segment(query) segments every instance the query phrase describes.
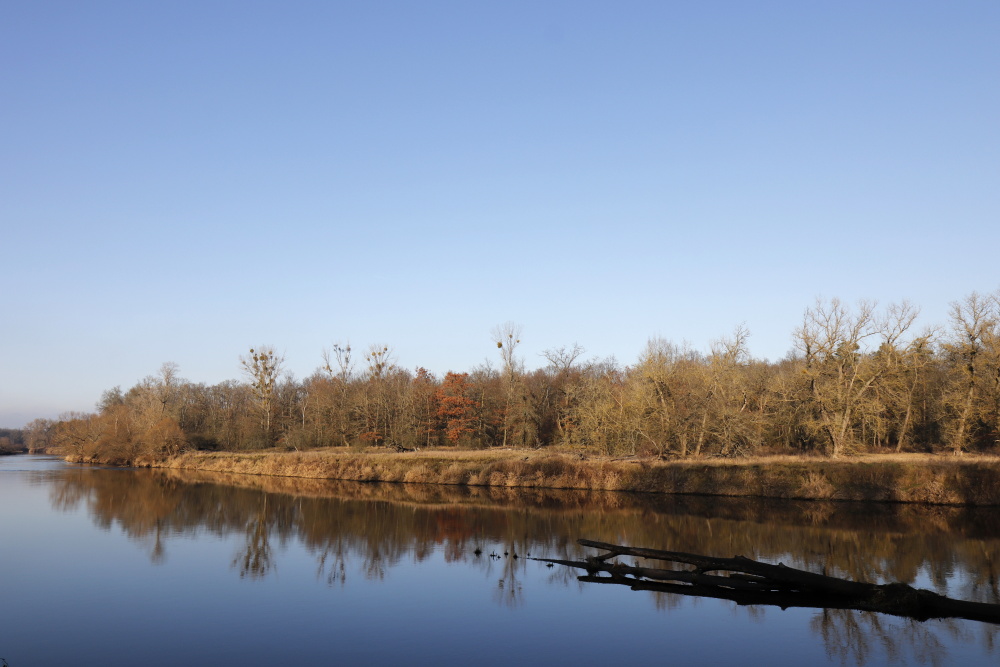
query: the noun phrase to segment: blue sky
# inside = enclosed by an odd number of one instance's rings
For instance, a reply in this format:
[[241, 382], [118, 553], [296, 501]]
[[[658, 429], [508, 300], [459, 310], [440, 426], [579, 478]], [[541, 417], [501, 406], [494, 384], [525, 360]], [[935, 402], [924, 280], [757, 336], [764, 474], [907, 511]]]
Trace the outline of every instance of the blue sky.
[[632, 362], [651, 335], [702, 349], [743, 323], [755, 356], [778, 360], [792, 348], [791, 334], [815, 298], [910, 300], [921, 307], [923, 324], [946, 324], [949, 302], [1000, 287], [1000, 172], [1000, 2], [250, 2], [34, 2], [0, 5], [0, 226], [4, 249], [0, 289], [0, 427], [92, 407], [106, 388], [131, 386], [171, 360], [190, 381], [212, 383], [239, 377], [238, 356], [254, 345], [274, 344], [299, 379], [314, 371], [332, 342], [389, 343], [402, 367], [465, 371], [497, 355], [488, 332], [506, 320], [522, 325], [526, 366], [542, 366], [541, 351], [578, 342], [593, 356]]

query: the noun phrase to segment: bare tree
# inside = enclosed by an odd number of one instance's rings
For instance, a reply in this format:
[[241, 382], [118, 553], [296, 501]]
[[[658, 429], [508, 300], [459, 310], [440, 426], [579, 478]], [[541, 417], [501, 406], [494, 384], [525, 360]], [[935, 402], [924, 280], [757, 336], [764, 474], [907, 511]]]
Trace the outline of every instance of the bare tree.
[[349, 342], [342, 346], [339, 342], [333, 345], [332, 352], [325, 349], [323, 351], [323, 358], [324, 364], [322, 368], [328, 375], [331, 379], [337, 378], [346, 383], [352, 377], [353, 371], [353, 364], [351, 355], [352, 349]]
[[543, 351], [542, 355], [549, 363], [550, 368], [557, 373], [564, 373], [569, 371], [577, 359], [585, 353], [585, 349], [575, 342], [572, 347], [568, 348], [564, 346]]
[[361, 437], [373, 444], [398, 446], [395, 433], [396, 417], [402, 407], [402, 395], [399, 388], [402, 383], [400, 368], [396, 365], [392, 348], [386, 344], [371, 344], [364, 356], [367, 365], [366, 378], [360, 396], [360, 411], [365, 425]]
[[277, 353], [272, 345], [264, 345], [257, 348], [250, 348], [248, 356], [240, 356], [239, 361], [244, 373], [248, 378], [262, 418], [262, 425], [265, 439], [270, 443], [272, 436], [272, 420], [274, 405], [274, 394], [284, 361], [284, 356]]
[[752, 446], [758, 445], [753, 420], [747, 367], [751, 361], [748, 347], [749, 331], [742, 323], [734, 331], [731, 337], [725, 337], [713, 342], [708, 360], [708, 387], [702, 427], [696, 447], [696, 453], [700, 453], [701, 447], [709, 437], [717, 442], [720, 454], [728, 456], [734, 453], [749, 454]]
[[974, 292], [961, 301], [952, 303], [950, 316], [951, 322], [950, 338], [944, 346], [956, 362], [957, 378], [947, 401], [954, 415], [951, 436], [953, 451], [960, 454], [969, 444], [973, 424], [976, 420], [977, 405], [982, 392], [1000, 395], [1000, 367], [998, 363], [1000, 356], [1000, 293], [984, 297]]
[[503, 371], [511, 381], [521, 369], [521, 364], [515, 356], [515, 352], [521, 341], [522, 326], [509, 321], [494, 327], [491, 331], [491, 338], [500, 351], [503, 367]]
[[501, 446], [507, 446], [513, 428], [518, 419], [513, 413], [516, 402], [515, 397], [520, 372], [523, 365], [515, 356], [515, 352], [520, 342], [522, 326], [509, 321], [501, 325], [498, 325], [491, 330], [491, 338], [499, 350], [501, 356], [506, 387], [506, 393], [503, 414], [502, 439]]
[[368, 365], [368, 379], [373, 380], [384, 379], [390, 373], [396, 369], [395, 358], [392, 350], [387, 344], [371, 344], [364, 357], [365, 360]]
[[312, 382], [318, 400], [314, 401], [319, 413], [316, 422], [316, 437], [318, 441], [332, 436], [338, 444], [348, 445], [352, 434], [352, 416], [356, 385], [351, 346], [349, 342], [342, 344], [338, 342], [333, 344], [331, 350], [324, 349], [322, 354], [323, 362], [321, 369], [325, 374], [325, 382], [315, 377]]
[[571, 347], [562, 347], [546, 350], [541, 355], [549, 362], [548, 377], [553, 396], [551, 401], [554, 405], [553, 415], [554, 429], [560, 441], [567, 444], [571, 441], [572, 415], [581, 384], [580, 371], [573, 366], [586, 350], [575, 342]]
[[881, 349], [896, 349], [916, 318], [917, 310], [905, 302], [899, 306], [890, 306], [882, 316], [876, 315], [874, 302], [861, 301], [853, 312], [835, 298], [828, 303], [818, 300], [816, 306], [806, 310], [802, 326], [795, 333], [797, 347], [803, 353], [809, 398], [817, 416], [818, 428], [829, 438], [831, 455], [838, 456], [857, 441], [854, 429], [858, 412], [866, 407], [864, 402], [875, 393], [876, 383], [887, 370], [887, 366], [871, 353], [871, 340], [877, 340]]

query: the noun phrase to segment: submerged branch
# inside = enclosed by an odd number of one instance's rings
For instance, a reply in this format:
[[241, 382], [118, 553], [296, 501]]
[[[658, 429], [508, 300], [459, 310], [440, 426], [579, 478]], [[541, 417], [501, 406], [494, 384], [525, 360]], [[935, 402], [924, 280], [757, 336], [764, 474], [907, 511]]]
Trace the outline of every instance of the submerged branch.
[[[647, 590], [730, 600], [742, 605], [770, 605], [785, 608], [796, 607], [838, 609], [876, 612], [920, 620], [936, 618], [954, 618], [1000, 624], [1000, 605], [957, 600], [901, 583], [878, 585], [817, 574], [779, 564], [762, 563], [745, 557], [721, 558], [688, 553], [638, 548], [580, 539], [577, 544], [605, 551], [584, 561], [538, 558], [534, 560], [586, 570], [587, 574], [577, 578], [584, 582], [628, 585], [632, 590]], [[689, 569], [667, 569], [633, 566], [608, 561], [620, 555], [694, 566]]]

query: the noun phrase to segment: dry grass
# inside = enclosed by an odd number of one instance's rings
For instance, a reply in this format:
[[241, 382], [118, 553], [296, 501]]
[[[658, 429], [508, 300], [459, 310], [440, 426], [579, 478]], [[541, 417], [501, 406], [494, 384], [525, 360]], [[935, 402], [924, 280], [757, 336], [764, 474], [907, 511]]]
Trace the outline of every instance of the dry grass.
[[327, 449], [302, 452], [188, 453], [172, 458], [158, 466], [218, 472], [304, 478], [521, 488], [575, 489], [786, 498], [889, 501], [964, 505], [1000, 505], [1000, 458], [915, 455], [877, 455], [835, 459], [787, 456], [729, 460], [720, 459], [664, 461], [654, 459], [590, 457], [547, 450], [425, 451], [405, 453]]
[[812, 471], [808, 471], [800, 488], [803, 497], [811, 499], [828, 499], [833, 497], [836, 490], [823, 473]]

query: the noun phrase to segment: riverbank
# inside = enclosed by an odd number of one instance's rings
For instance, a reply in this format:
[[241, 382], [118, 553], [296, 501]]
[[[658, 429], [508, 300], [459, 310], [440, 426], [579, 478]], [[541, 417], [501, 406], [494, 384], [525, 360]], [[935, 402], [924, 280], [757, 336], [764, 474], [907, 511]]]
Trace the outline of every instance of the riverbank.
[[964, 505], [1000, 505], [1000, 457], [905, 455], [874, 455], [833, 460], [802, 457], [772, 457], [737, 460], [663, 461], [652, 459], [614, 459], [538, 451], [515, 450], [387, 452], [325, 449], [301, 452], [185, 453], [151, 465], [155, 467], [317, 479], [526, 488], [551, 488], [818, 500], [846, 500]]

